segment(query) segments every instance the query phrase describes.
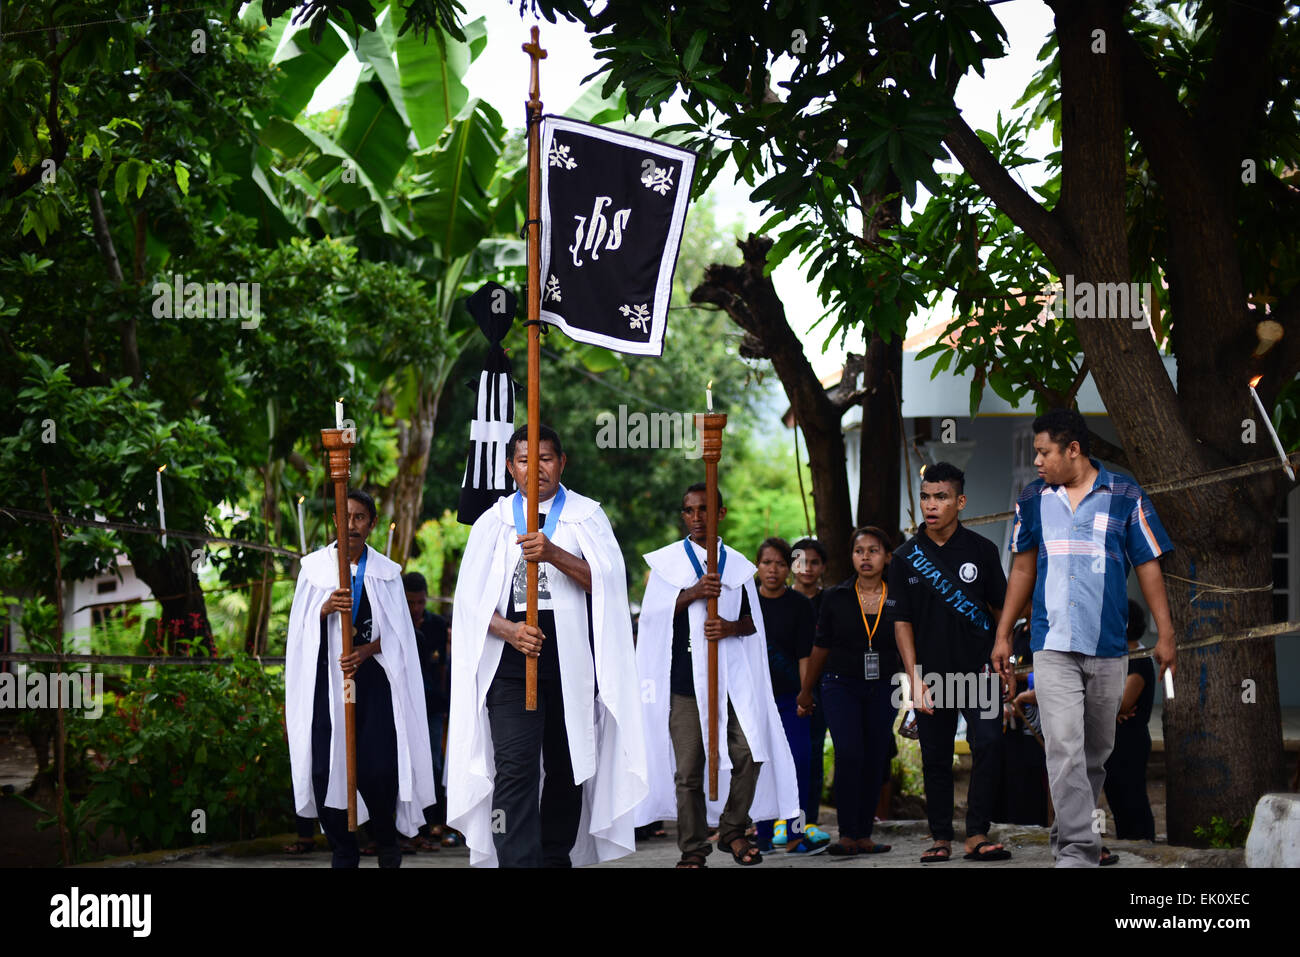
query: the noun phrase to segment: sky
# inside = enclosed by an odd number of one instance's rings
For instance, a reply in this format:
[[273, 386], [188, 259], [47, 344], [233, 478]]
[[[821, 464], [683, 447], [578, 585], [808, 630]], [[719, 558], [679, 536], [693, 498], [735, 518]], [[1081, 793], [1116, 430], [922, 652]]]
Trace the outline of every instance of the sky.
[[[578, 24], [537, 20], [530, 14], [521, 19], [517, 7], [500, 0], [464, 0], [468, 20], [486, 16], [488, 44], [467, 74], [466, 83], [471, 95], [488, 101], [511, 127], [521, 127], [528, 87], [529, 59], [520, 49], [535, 22], [540, 28], [541, 45], [549, 54], [540, 67], [541, 94], [546, 112], [561, 112], [584, 92], [583, 78], [600, 67], [587, 36]], [[1052, 28], [1052, 11], [1039, 0], [1016, 0], [993, 7], [1008, 36], [1007, 56], [986, 62], [984, 78], [971, 74], [962, 79], [955, 100], [965, 119], [974, 129], [994, 129], [999, 109], [1009, 111], [1037, 69], [1036, 55]], [[814, 287], [804, 276], [797, 256], [790, 256], [774, 272], [774, 282], [792, 326], [800, 336], [813, 367], [823, 377], [842, 367], [845, 351], [863, 351], [862, 333], [852, 332], [842, 346], [838, 337], [823, 351], [829, 319], [815, 330], [811, 328], [824, 311]], [[734, 168], [726, 168], [710, 188], [719, 227], [731, 226], [739, 236], [755, 229], [766, 219], [759, 205], [748, 201], [749, 188], [744, 182], [734, 183]], [[350, 54], [319, 88], [308, 108], [308, 113], [330, 108], [349, 95], [360, 67]], [[1029, 148], [1033, 155], [1042, 156], [1052, 148], [1046, 127], [1030, 137]], [[1026, 187], [1041, 182], [1041, 170], [1025, 166], [1014, 172]], [[914, 332], [944, 318], [940, 314], [915, 316], [908, 329]], [[665, 125], [686, 117], [666, 108], [661, 118]], [[956, 163], [940, 165], [941, 171], [957, 171]]]

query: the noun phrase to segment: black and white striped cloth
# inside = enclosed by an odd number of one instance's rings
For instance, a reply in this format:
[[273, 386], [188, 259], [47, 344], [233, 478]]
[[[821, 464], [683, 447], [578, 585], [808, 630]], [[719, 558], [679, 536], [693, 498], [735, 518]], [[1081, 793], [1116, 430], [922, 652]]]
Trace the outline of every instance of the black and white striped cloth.
[[470, 525], [502, 496], [515, 492], [516, 486], [506, 469], [508, 439], [515, 429], [515, 388], [510, 361], [500, 343], [510, 327], [516, 308], [516, 299], [512, 293], [495, 283], [488, 283], [469, 300], [468, 306], [489, 341], [488, 353], [477, 385], [475, 413], [470, 426], [469, 447], [458, 508], [458, 522]]

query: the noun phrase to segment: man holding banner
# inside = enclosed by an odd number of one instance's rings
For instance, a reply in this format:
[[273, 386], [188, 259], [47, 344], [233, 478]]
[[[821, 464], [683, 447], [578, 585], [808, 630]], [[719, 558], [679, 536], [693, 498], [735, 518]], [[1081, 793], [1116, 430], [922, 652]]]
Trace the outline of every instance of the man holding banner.
[[[474, 866], [567, 867], [617, 858], [634, 850], [632, 811], [646, 793], [645, 755], [623, 560], [608, 520], [599, 504], [559, 484], [566, 461], [558, 434], [542, 425], [538, 455], [531, 456], [525, 428], [514, 432], [507, 447], [508, 469], [520, 489], [526, 488], [526, 470], [538, 470], [540, 532], [525, 532], [523, 492], [500, 499], [474, 523], [459, 572], [453, 610], [455, 644], [448, 751], [448, 825], [464, 833]], [[525, 562], [539, 562], [538, 626], [526, 624]], [[538, 707], [530, 712], [524, 707], [526, 658], [538, 660]]]
[[[633, 850], [632, 808], [646, 795], [645, 759], [622, 559], [607, 518], [596, 502], [566, 491], [559, 483], [565, 460], [558, 435], [541, 432], [540, 335], [544, 323], [554, 324], [575, 340], [639, 355], [662, 355], [667, 312], [696, 160], [689, 150], [570, 119], [543, 115], [538, 68], [545, 55], [536, 25], [523, 49], [529, 56], [527, 254], [528, 426], [512, 435], [508, 447], [509, 471], [521, 490], [489, 507], [475, 521], [458, 581], [454, 610], [453, 686], [449, 738], [448, 824], [465, 832], [473, 864], [562, 865], [608, 859]], [[485, 478], [499, 490], [492, 449], [503, 418], [485, 414], [470, 459], [483, 467], [466, 468], [465, 489]], [[555, 775], [548, 768], [541, 812], [537, 812], [537, 748], [554, 757]], [[522, 661], [521, 689], [496, 683], [515, 679], [497, 672]]]

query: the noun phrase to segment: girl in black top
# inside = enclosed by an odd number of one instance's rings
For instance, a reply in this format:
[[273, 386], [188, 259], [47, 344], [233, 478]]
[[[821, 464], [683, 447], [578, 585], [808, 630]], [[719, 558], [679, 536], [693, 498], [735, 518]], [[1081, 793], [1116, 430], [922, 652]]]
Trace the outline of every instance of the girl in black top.
[[835, 748], [835, 785], [838, 807], [840, 840], [829, 849], [829, 854], [839, 857], [890, 851], [890, 846], [871, 841], [872, 826], [896, 710], [892, 700], [892, 676], [900, 670], [891, 624], [884, 616], [887, 587], [884, 576], [890, 553], [889, 536], [878, 528], [867, 526], [855, 530], [850, 541], [856, 577], [825, 592], [812, 654], [797, 704], [801, 715], [812, 712], [812, 689], [820, 676], [823, 704]]

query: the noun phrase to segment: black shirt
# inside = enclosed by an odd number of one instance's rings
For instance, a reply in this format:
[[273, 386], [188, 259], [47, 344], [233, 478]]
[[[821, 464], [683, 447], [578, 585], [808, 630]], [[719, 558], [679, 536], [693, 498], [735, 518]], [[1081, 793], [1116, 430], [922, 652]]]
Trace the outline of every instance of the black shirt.
[[1144, 680], [1144, 685], [1136, 704], [1136, 712], [1134, 716], [1117, 725], [1115, 743], [1116, 749], [1124, 748], [1133, 744], [1149, 744], [1149, 732], [1148, 727], [1153, 706], [1156, 676], [1155, 666], [1151, 658], [1128, 658], [1127, 675], [1139, 674]]
[[[538, 626], [545, 636], [538, 659], [538, 676], [540, 680], [559, 681], [560, 675], [556, 642], [556, 627], [547, 574], [546, 565], [542, 563], [539, 567], [538, 594]], [[507, 619], [512, 622], [526, 621], [526, 573], [527, 563], [521, 554], [513, 574], [511, 595], [507, 602]], [[506, 641], [495, 677], [525, 679], [525, 656]], [[538, 514], [539, 528], [544, 526], [546, 514]]]
[[810, 655], [816, 626], [812, 603], [807, 597], [788, 587], [778, 598], [768, 598], [759, 593], [759, 600], [766, 636], [768, 658], [774, 696], [797, 695], [801, 688], [798, 661]]
[[866, 617], [875, 634], [870, 641], [857, 595], [855, 577], [841, 584], [825, 590], [814, 643], [817, 647], [829, 649], [830, 654], [825, 671], [851, 678], [864, 678], [864, 654], [870, 650], [880, 655], [879, 668], [880, 680], [889, 681], [892, 675], [901, 671], [901, 664], [893, 637], [893, 625], [888, 606], [879, 611], [878, 622], [876, 612], [868, 611]]
[[444, 617], [425, 610], [421, 624], [415, 632], [417, 650], [419, 656], [426, 701], [430, 714], [442, 715], [447, 713], [449, 701], [446, 687], [447, 649], [448, 628]]
[[[981, 636], [973, 625], [959, 617], [921, 577], [903, 555], [912, 551], [910, 541], [894, 553], [889, 569], [888, 612], [894, 621], [911, 622], [913, 629], [917, 659], [924, 673], [979, 673], [989, 663], [995, 637], [996, 619], [986, 636]], [[937, 556], [946, 576], [968, 599], [980, 603], [986, 611], [1000, 609], [1005, 599], [1006, 583], [997, 545], [960, 524], [944, 545], [934, 543], [923, 528], [916, 537], [926, 536], [928, 552]]]
[[[673, 627], [672, 653], [670, 669], [670, 693], [694, 696], [695, 692], [688, 613], [689, 604], [674, 616]], [[751, 615], [747, 592], [742, 591], [740, 611], [737, 620]]]

